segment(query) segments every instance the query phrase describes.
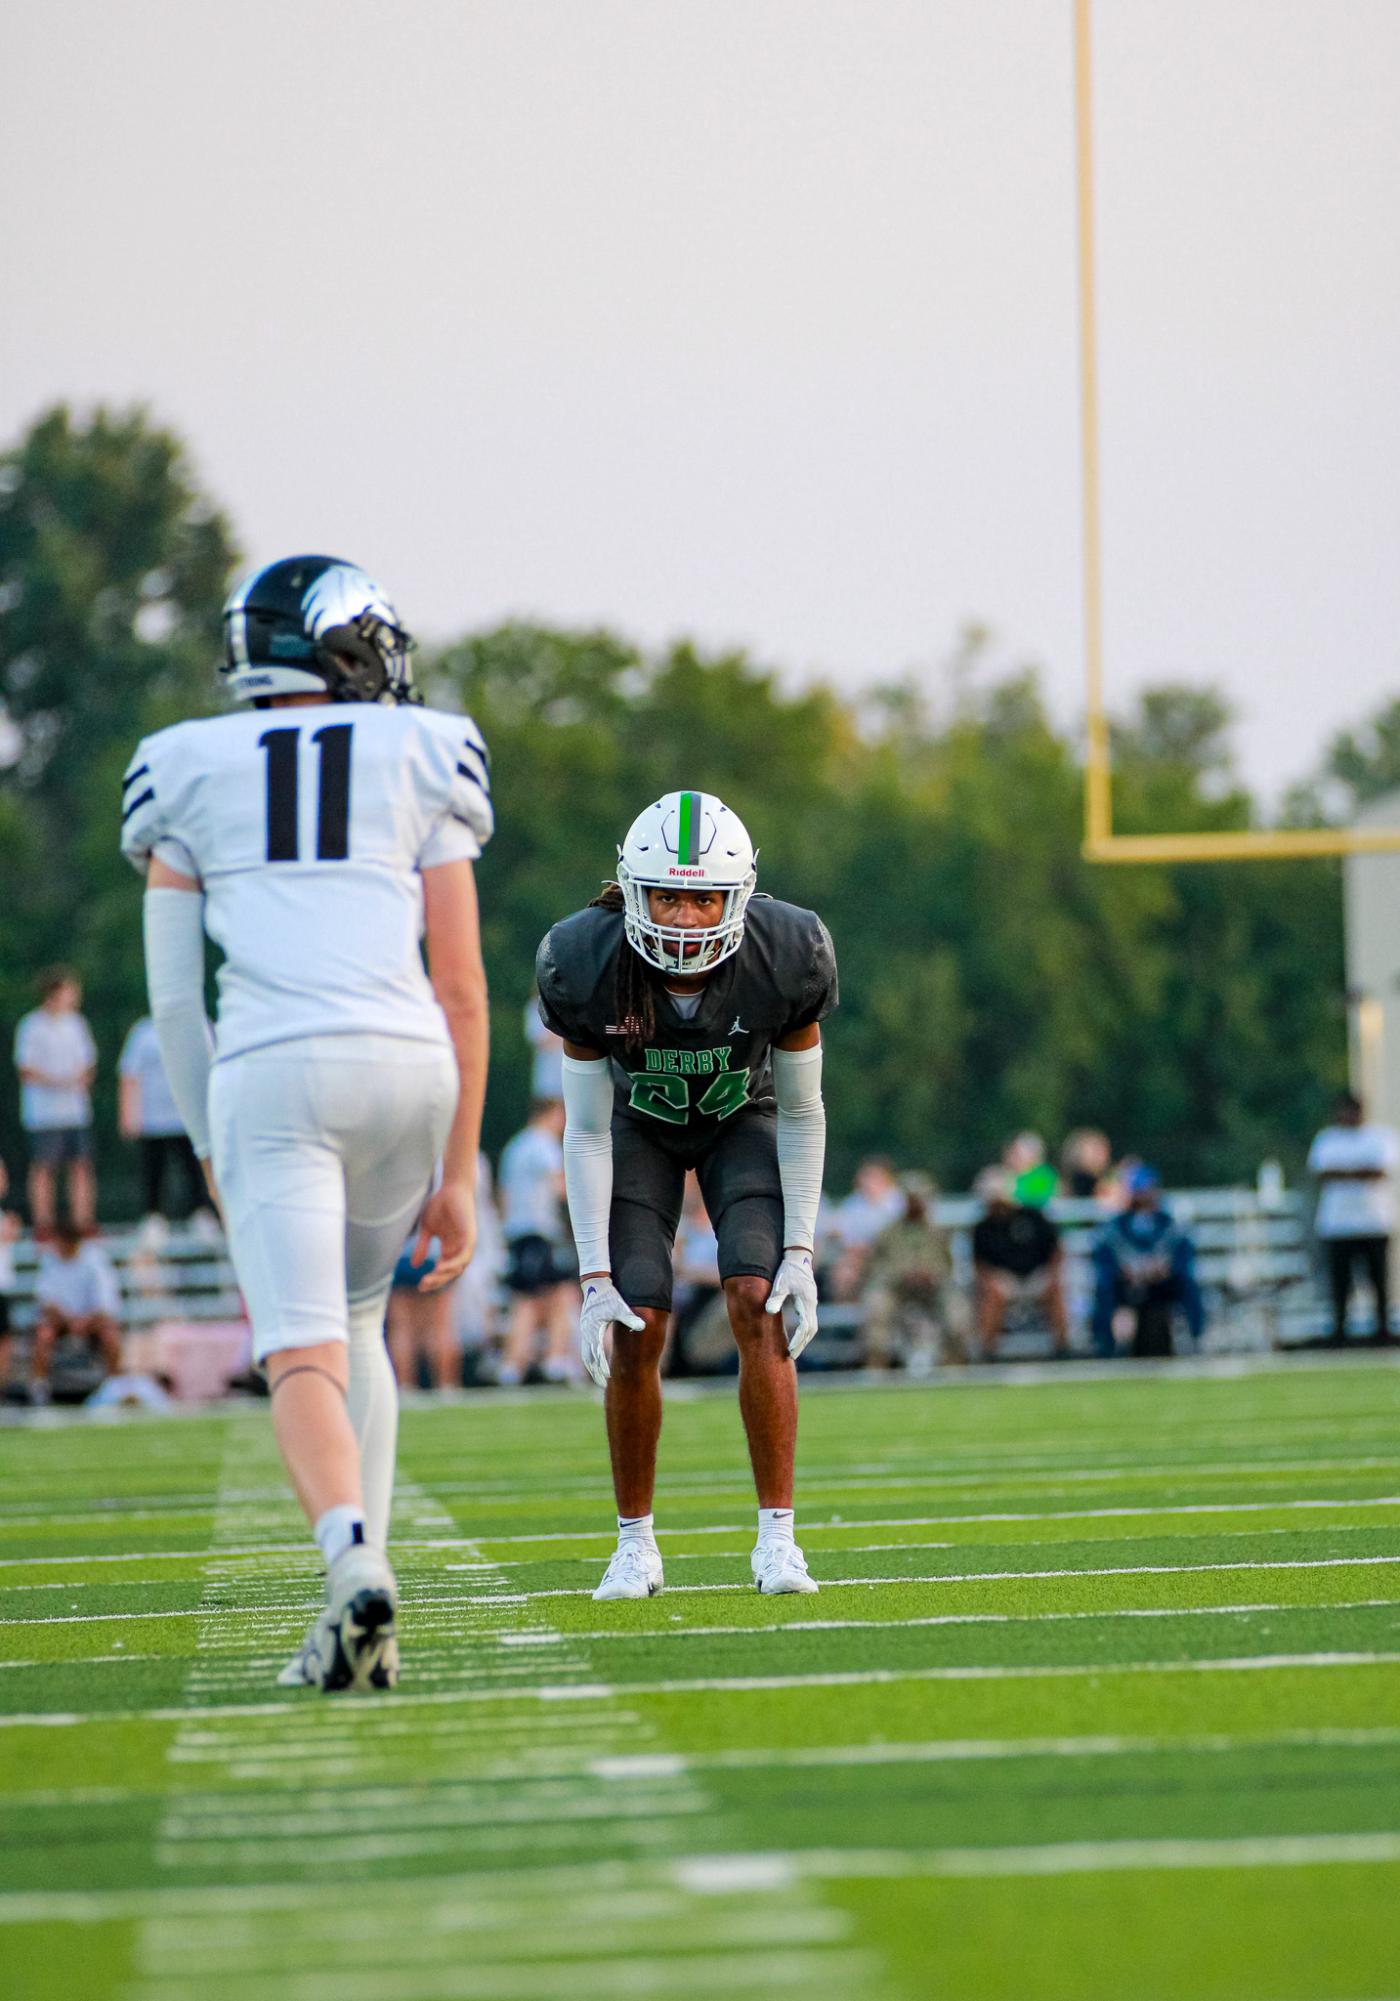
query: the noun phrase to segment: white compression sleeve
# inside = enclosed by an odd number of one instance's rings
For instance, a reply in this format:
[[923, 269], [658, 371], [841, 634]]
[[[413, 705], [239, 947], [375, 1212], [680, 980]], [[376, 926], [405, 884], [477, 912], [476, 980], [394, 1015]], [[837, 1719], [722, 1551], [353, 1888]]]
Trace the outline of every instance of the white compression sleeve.
[[349, 1381], [346, 1401], [359, 1448], [366, 1539], [382, 1551], [387, 1545], [395, 1473], [398, 1418], [398, 1388], [384, 1338], [384, 1322], [388, 1288], [367, 1299], [349, 1302], [348, 1316]]
[[562, 1060], [566, 1122], [563, 1144], [567, 1200], [581, 1274], [610, 1270], [609, 1227], [613, 1175], [612, 1124], [613, 1082], [608, 1059], [581, 1060], [565, 1055]]
[[813, 1249], [822, 1188], [826, 1131], [826, 1120], [821, 1088], [823, 1048], [818, 1044], [803, 1050], [772, 1049], [772, 1065], [777, 1106], [776, 1142], [784, 1207], [784, 1247]]
[[159, 887], [145, 891], [143, 925], [148, 994], [162, 1060], [177, 1108], [198, 1157], [207, 1160], [210, 1150], [207, 1102], [213, 1043], [204, 1004], [204, 958], [203, 895], [196, 892]]

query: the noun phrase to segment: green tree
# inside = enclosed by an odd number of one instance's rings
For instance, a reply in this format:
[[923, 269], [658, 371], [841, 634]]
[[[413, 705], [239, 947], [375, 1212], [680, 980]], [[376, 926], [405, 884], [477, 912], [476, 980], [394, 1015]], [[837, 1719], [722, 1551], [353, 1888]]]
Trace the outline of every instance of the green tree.
[[[0, 841], [11, 864], [0, 914], [0, 1015], [9, 1026], [33, 1001], [33, 975], [47, 963], [71, 962], [81, 974], [101, 1056], [97, 1109], [103, 1170], [124, 1165], [114, 1146], [115, 1058], [124, 1028], [144, 1007], [137, 880], [116, 851], [121, 775], [138, 738], [148, 730], [214, 705], [219, 610], [235, 553], [225, 519], [202, 494], [179, 441], [140, 410], [96, 413], [82, 421], [61, 406], [45, 412], [0, 463], [0, 703], [13, 759], [0, 777]], [[17, 1112], [12, 1068], [6, 1060], [0, 1090], [0, 1145], [15, 1159]]]

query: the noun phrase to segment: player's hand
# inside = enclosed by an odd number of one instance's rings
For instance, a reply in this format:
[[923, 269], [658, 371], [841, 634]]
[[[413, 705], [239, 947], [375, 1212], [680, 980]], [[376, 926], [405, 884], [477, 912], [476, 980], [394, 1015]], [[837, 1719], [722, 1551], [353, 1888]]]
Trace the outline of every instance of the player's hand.
[[765, 1310], [769, 1313], [781, 1314], [784, 1303], [790, 1300], [793, 1307], [793, 1330], [788, 1336], [788, 1352], [794, 1360], [803, 1352], [817, 1330], [817, 1292], [811, 1253], [802, 1249], [785, 1250]]
[[434, 1270], [419, 1281], [418, 1290], [425, 1294], [440, 1290], [455, 1282], [470, 1262], [476, 1246], [477, 1230], [475, 1191], [461, 1183], [444, 1183], [431, 1194], [423, 1210], [411, 1257], [412, 1264], [421, 1265], [427, 1260], [433, 1238], [439, 1241], [439, 1256]]
[[210, 1158], [202, 1158], [200, 1163], [205, 1185], [215, 1212], [222, 1225], [224, 1218], [219, 1193]]
[[606, 1385], [611, 1375], [605, 1343], [606, 1330], [615, 1322], [636, 1331], [644, 1330], [645, 1322], [630, 1309], [606, 1273], [583, 1279], [583, 1306], [580, 1321], [580, 1340], [582, 1360], [589, 1375], [600, 1388]]

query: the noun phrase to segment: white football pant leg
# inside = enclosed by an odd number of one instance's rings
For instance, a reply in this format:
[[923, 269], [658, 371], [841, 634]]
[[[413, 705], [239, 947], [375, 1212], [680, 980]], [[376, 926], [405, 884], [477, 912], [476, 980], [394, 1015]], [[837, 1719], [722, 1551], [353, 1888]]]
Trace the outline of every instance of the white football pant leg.
[[350, 1302], [348, 1321], [349, 1349], [348, 1409], [359, 1446], [367, 1541], [380, 1550], [387, 1548], [395, 1470], [398, 1421], [397, 1382], [383, 1337], [388, 1287], [369, 1299]]

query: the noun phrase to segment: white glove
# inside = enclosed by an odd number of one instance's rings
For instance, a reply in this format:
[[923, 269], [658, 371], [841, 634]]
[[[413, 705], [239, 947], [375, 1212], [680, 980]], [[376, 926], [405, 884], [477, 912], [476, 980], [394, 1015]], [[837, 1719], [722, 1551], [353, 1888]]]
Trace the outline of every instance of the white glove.
[[817, 1330], [817, 1292], [811, 1253], [805, 1250], [793, 1250], [785, 1253], [776, 1274], [765, 1312], [780, 1314], [785, 1301], [791, 1300], [794, 1311], [794, 1328], [788, 1338], [788, 1352], [794, 1360], [803, 1352]]
[[609, 1381], [610, 1371], [605, 1344], [606, 1331], [615, 1322], [637, 1331], [644, 1330], [645, 1322], [628, 1308], [608, 1276], [589, 1278], [584, 1283], [584, 1296], [580, 1324], [580, 1339], [582, 1359], [589, 1375], [600, 1388]]

